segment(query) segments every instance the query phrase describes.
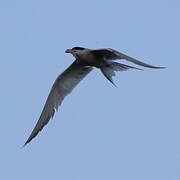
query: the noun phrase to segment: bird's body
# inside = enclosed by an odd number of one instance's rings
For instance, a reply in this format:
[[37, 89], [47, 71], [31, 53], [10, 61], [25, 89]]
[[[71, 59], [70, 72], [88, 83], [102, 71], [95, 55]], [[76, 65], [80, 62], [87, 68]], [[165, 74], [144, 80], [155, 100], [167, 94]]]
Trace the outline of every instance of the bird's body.
[[137, 69], [141, 70], [141, 69], [131, 66], [120, 63], [115, 62], [112, 60], [124, 59], [133, 63], [146, 67], [150, 68], [161, 69], [165, 67], [159, 67], [150, 65], [128, 56], [115, 50], [110, 48], [96, 49], [90, 49], [79, 47], [73, 47], [75, 48], [65, 50], [66, 53], [71, 53], [75, 57], [75, 61], [61, 74], [57, 78], [54, 83], [48, 97], [42, 112], [38, 121], [30, 136], [26, 142], [25, 145], [31, 141], [43, 128], [49, 121], [53, 117], [55, 112], [61, 104], [63, 100], [84, 77], [92, 71], [93, 67], [99, 68], [103, 74], [111, 83], [115, 85], [112, 78], [115, 74], [116, 71], [124, 71], [130, 69]]
[[[98, 59], [93, 53], [91, 53], [90, 49], [84, 49], [82, 50], [77, 53], [76, 54], [75, 56], [77, 63], [83, 64], [89, 66], [97, 67], [98, 69], [100, 66], [101, 61], [102, 63], [102, 59]], [[67, 51], [66, 49], [66, 52], [71, 51], [69, 48]]]

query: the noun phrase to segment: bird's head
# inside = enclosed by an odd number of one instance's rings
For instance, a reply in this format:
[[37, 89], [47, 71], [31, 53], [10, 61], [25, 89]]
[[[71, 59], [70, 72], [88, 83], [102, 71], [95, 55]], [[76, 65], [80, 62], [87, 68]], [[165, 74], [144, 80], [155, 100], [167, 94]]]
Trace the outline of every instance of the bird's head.
[[70, 53], [76, 58], [78, 58], [78, 54], [80, 54], [86, 49], [82, 47], [73, 47], [72, 49], [68, 49], [64, 52], [69, 53]]

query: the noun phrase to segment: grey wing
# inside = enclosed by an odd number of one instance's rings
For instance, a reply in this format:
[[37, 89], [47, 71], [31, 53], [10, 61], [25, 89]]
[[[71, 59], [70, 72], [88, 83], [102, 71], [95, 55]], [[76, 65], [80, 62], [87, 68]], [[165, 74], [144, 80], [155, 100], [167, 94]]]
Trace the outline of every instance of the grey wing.
[[155, 66], [148, 64], [142, 62], [136, 59], [126, 55], [113, 49], [109, 48], [105, 48], [103, 49], [97, 49], [90, 51], [93, 53], [97, 56], [98, 56], [105, 59], [106, 60], [124, 59], [138, 65], [143, 66], [148, 68], [152, 68], [161, 69], [166, 67], [161, 67]]
[[86, 66], [84, 66], [76, 63], [78, 62], [74, 61], [63, 73], [58, 76], [54, 83], [47, 99], [45, 105], [37, 123], [30, 136], [24, 145], [25, 145], [31, 141], [43, 128], [49, 121], [52, 117], [53, 118], [55, 111], [59, 110], [58, 109], [58, 106], [61, 105], [62, 102], [66, 95], [68, 95], [79, 82], [94, 68]]

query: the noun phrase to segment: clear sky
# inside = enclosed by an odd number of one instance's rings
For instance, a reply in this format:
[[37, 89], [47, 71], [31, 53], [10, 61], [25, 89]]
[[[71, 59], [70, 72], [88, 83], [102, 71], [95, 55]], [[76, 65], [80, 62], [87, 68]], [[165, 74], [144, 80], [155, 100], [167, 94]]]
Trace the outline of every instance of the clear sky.
[[[0, 103], [1, 113], [0, 140], [1, 144], [0, 157], [0, 179], [10, 180], [14, 179], [73, 180], [110, 180], [180, 180], [180, 85], [179, 81], [180, 75], [180, 19], [180, 0], [153, 0], [149, 1], [141, 0], [134, 1], [130, 0], [122, 1], [117, 0], [101, 1], [93, 0], [89, 1], [81, 0], [72, 1], [58, 0], [33, 0], [29, 1], [19, 0], [0, 1], [0, 65], [1, 99]], [[142, 71], [134, 70], [118, 73], [115, 79], [118, 88], [113, 87], [102, 75], [96, 68], [92, 73], [88, 75], [64, 101], [58, 112], [50, 122], [32, 142], [23, 149], [22, 146], [28, 137], [38, 119], [51, 86], [57, 75], [72, 63], [73, 57], [69, 54], [64, 53], [65, 49], [77, 46], [92, 48], [98, 48], [111, 47], [147, 63], [158, 66], [165, 66], [169, 68], [162, 70], [146, 69]]]

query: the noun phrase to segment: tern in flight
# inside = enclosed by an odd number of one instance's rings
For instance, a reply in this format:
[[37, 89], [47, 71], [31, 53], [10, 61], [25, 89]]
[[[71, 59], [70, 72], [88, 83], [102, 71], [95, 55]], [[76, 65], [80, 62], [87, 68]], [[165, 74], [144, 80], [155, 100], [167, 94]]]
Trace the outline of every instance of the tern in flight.
[[31, 140], [37, 136], [37, 135], [49, 121], [54, 115], [55, 111], [57, 111], [63, 100], [74, 88], [83, 78], [93, 70], [93, 67], [100, 69], [102, 73], [112, 84], [116, 86], [113, 81], [112, 77], [115, 76], [115, 71], [124, 71], [130, 69], [135, 69], [142, 70], [138, 68], [120, 63], [112, 61], [114, 60], [123, 59], [133, 63], [144, 67], [158, 69], [162, 69], [166, 67], [159, 67], [147, 64], [140, 61], [124, 54], [113, 49], [109, 48], [95, 49], [91, 49], [80, 47], [73, 47], [72, 49], [68, 49], [64, 52], [71, 53], [75, 58], [74, 62], [62, 73], [58, 76], [53, 85], [50, 92], [43, 109], [38, 121], [29, 137], [24, 145], [28, 144]]

